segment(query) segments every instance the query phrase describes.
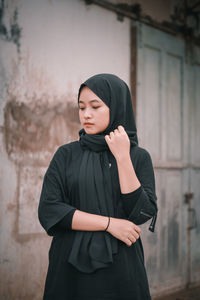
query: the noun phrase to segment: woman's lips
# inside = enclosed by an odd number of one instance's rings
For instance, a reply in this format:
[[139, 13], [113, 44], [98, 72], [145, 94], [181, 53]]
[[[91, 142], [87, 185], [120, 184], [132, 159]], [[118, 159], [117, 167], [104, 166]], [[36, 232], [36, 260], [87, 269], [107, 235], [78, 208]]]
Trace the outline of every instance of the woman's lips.
[[92, 123], [84, 123], [85, 126], [91, 126], [95, 124]]

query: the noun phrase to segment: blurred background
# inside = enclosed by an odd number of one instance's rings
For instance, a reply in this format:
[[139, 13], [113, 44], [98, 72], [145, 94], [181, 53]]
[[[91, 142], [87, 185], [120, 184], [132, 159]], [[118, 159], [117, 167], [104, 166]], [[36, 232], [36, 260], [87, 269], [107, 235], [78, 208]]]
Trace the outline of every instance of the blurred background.
[[166, 0], [106, 1], [96, 0], [0, 0], [0, 300], [39, 300], [42, 296], [48, 264], [48, 252], [52, 237], [48, 237], [38, 221], [37, 211], [43, 176], [55, 150], [61, 145], [77, 139], [80, 127], [77, 105], [77, 95], [80, 84], [92, 75], [99, 73], [114, 73], [125, 81], [131, 90], [139, 137], [139, 145], [150, 151], [155, 171], [159, 211], [155, 234], [148, 231], [149, 224], [144, 224], [142, 236], [145, 253], [145, 259], [151, 290], [153, 297], [161, 296], [186, 287], [194, 287], [200, 285], [200, 45], [200, 1]]

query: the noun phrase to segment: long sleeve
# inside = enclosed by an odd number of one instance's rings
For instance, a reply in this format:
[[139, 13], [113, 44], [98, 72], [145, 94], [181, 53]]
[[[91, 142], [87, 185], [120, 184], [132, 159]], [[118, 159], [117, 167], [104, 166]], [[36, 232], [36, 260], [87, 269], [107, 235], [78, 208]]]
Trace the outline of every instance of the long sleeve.
[[141, 186], [136, 190], [130, 193], [125, 194], [121, 194], [122, 203], [123, 203], [124, 210], [129, 220], [130, 220], [136, 224], [139, 225], [144, 223], [153, 217], [149, 230], [154, 231], [155, 224], [157, 215], [157, 205], [156, 203], [157, 197], [155, 193], [155, 180], [153, 167], [151, 158], [149, 153], [145, 149], [139, 160], [137, 165], [136, 174], [141, 184]]
[[140, 187], [132, 192], [123, 194], [122, 192], [121, 194], [121, 198], [123, 202], [123, 206], [126, 214], [127, 216], [130, 215], [131, 212], [134, 208], [135, 207], [138, 200], [142, 192], [142, 186], [140, 186]]
[[61, 230], [64, 232], [66, 232], [66, 230], [71, 230], [72, 228], [72, 222], [73, 216], [76, 210], [75, 208], [73, 209], [60, 220], [62, 221], [60, 221], [54, 225], [51, 229], [52, 232], [55, 232]]
[[38, 209], [38, 217], [41, 224], [49, 236], [55, 235], [58, 231], [62, 230], [61, 226], [53, 227], [60, 221], [71, 211], [75, 209], [74, 207], [69, 204], [69, 199], [67, 193], [67, 186], [65, 177], [66, 169], [65, 171], [66, 165], [66, 160], [67, 150], [60, 147], [55, 153], [45, 174], [41, 194]]

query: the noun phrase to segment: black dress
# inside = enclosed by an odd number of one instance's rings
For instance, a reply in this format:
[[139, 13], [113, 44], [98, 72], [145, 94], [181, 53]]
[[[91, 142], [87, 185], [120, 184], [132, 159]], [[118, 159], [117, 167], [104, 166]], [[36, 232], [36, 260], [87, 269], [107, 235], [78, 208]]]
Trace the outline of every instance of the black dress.
[[[53, 237], [49, 253], [49, 263], [44, 292], [43, 300], [147, 300], [151, 299], [147, 277], [144, 264], [144, 256], [142, 243], [140, 238], [129, 247], [118, 239], [118, 253], [114, 255], [114, 261], [109, 267], [100, 269], [88, 274], [81, 272], [68, 262], [68, 258], [76, 231], [71, 229], [71, 223], [73, 214], [78, 207], [79, 199], [77, 184], [80, 165], [83, 153], [79, 140], [71, 143], [61, 146], [56, 152], [45, 175], [43, 185], [38, 211], [39, 215], [39, 219], [47, 234]], [[131, 147], [131, 158], [137, 176], [141, 184], [140, 188], [128, 194], [121, 194], [120, 189], [117, 166], [114, 156], [109, 152], [110, 171], [111, 173], [114, 196], [117, 202], [117, 209], [115, 217], [128, 219], [138, 225], [144, 223], [156, 214], [157, 208], [155, 202], [156, 197], [155, 192], [155, 186], [154, 173], [151, 158], [148, 152], [144, 148], [138, 147]]]

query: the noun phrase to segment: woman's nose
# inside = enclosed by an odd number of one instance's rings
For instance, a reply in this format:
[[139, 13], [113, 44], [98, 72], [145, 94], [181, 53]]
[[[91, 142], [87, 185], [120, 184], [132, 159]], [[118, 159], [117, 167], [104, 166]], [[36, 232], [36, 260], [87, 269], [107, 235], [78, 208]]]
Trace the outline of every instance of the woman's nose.
[[89, 109], [85, 109], [84, 113], [84, 117], [87, 118], [91, 117], [91, 111]]

